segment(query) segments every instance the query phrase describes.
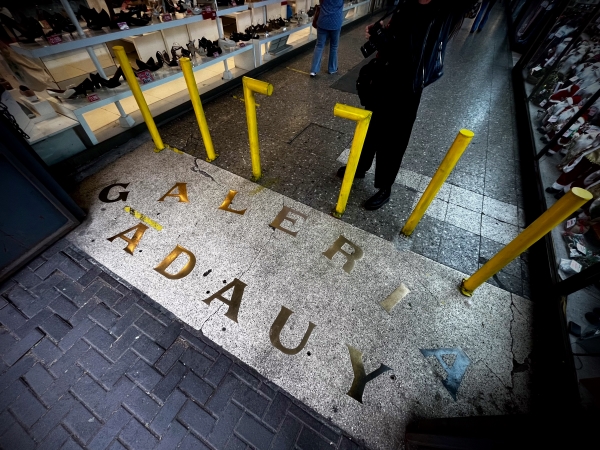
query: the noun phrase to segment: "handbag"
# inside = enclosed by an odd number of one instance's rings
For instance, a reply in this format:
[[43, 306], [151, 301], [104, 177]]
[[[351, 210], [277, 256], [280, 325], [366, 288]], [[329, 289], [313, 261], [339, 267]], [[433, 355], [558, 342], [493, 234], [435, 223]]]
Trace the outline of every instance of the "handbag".
[[465, 15], [466, 18], [471, 19], [475, 19], [477, 16], [482, 6], [482, 2], [480, 1], [474, 4], [470, 11], [468, 11]]
[[375, 57], [360, 69], [356, 84], [356, 90], [360, 100], [361, 105], [366, 107], [371, 106], [381, 100], [382, 96], [381, 90], [383, 86], [386, 86], [386, 75], [388, 71], [387, 63], [382, 59]]
[[318, 28], [317, 23], [318, 23], [318, 19], [320, 12], [320, 5], [316, 5], [318, 6], [315, 6], [315, 12], [313, 16], [312, 27], [314, 27], [316, 29]]

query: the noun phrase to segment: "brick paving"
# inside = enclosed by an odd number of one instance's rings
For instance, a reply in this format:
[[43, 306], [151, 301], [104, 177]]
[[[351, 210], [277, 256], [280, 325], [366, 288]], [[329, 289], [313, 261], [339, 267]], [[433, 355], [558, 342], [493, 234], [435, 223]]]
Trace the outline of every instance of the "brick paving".
[[159, 305], [124, 281], [118, 279], [66, 240], [61, 240], [0, 287], [0, 448], [7, 449], [168, 449], [355, 449], [364, 448], [326, 419], [314, 412], [196, 331], [188, 327]]

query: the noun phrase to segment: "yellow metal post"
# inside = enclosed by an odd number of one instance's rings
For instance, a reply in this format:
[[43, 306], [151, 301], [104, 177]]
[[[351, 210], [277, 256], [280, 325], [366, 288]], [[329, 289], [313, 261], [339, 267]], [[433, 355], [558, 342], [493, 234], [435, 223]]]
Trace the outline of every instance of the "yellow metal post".
[[468, 279], [463, 279], [460, 289], [463, 294], [470, 297], [475, 290], [488, 279], [498, 272], [532, 245], [544, 236], [592, 198], [592, 194], [587, 190], [579, 188], [573, 188], [559, 200], [505, 247], [501, 250]]
[[154, 121], [144, 97], [136, 77], [132, 69], [124, 49], [122, 46], [114, 46], [113, 50], [119, 62], [125, 78], [137, 103], [152, 138], [155, 144], [155, 151], [158, 152], [162, 150], [166, 147], [163, 142]]
[[248, 130], [252, 167], [252, 181], [258, 181], [262, 176], [260, 161], [260, 152], [258, 136], [258, 129], [256, 111], [256, 105], [254, 93], [257, 93], [269, 96], [273, 94], [273, 86], [269, 83], [261, 81], [244, 76], [242, 80], [243, 84], [244, 99], [248, 126]]
[[206, 162], [212, 162], [219, 156], [215, 152], [206, 119], [201, 102], [190, 59], [186, 57], [184, 57], [179, 59], [179, 60], [190, 96], [192, 104], [199, 127], [200, 132], [202, 136], [207, 155]]
[[452, 171], [465, 150], [468, 146], [475, 134], [471, 130], [461, 129], [456, 138], [433, 177], [431, 181], [411, 214], [401, 232], [404, 236], [410, 236], [413, 232], [444, 183], [447, 178]]
[[334, 116], [348, 119], [356, 122], [356, 127], [344, 176], [337, 204], [332, 214], [334, 217], [341, 218], [345, 210], [364, 143], [372, 115], [371, 111], [366, 110], [338, 103], [334, 108]]

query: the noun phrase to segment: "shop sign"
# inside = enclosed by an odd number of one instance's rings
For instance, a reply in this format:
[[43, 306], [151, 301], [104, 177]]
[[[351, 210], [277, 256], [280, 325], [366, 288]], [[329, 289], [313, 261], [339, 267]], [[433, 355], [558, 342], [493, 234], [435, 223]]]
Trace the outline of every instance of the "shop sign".
[[89, 94], [87, 97], [88, 102], [94, 102], [100, 100], [100, 97], [95, 93], [91, 93], [93, 94]]
[[125, 22], [119, 22], [117, 24], [120, 30], [129, 30], [129, 27], [127, 23]]
[[136, 75], [139, 80], [142, 84], [146, 84], [154, 81], [154, 78], [152, 74], [149, 70], [141, 70], [136, 73]]
[[63, 42], [62, 37], [59, 35], [55, 35], [47, 37], [47, 40], [50, 45], [54, 45], [59, 44]]

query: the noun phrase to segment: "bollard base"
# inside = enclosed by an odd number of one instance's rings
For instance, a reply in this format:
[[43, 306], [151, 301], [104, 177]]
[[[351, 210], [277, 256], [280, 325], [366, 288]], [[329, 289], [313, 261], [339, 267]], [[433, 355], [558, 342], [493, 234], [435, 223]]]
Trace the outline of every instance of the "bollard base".
[[462, 294], [468, 297], [472, 297], [473, 291], [467, 289], [464, 285], [467, 280], [468, 279], [463, 279], [459, 288]]
[[215, 160], [219, 157], [219, 154], [215, 153], [215, 158], [211, 158], [207, 156], [205, 159], [205, 161], [210, 163], [211, 162]]
[[262, 180], [262, 174], [258, 176], [251, 175], [250, 180], [254, 182], [258, 182], [261, 178]]
[[400, 233], [402, 235], [406, 237], [410, 237], [412, 234], [413, 230], [407, 230], [404, 228], [403, 228]]
[[341, 212], [341, 213], [334, 209], [331, 213], [332, 216], [336, 218], [341, 219], [343, 215], [343, 212]]

